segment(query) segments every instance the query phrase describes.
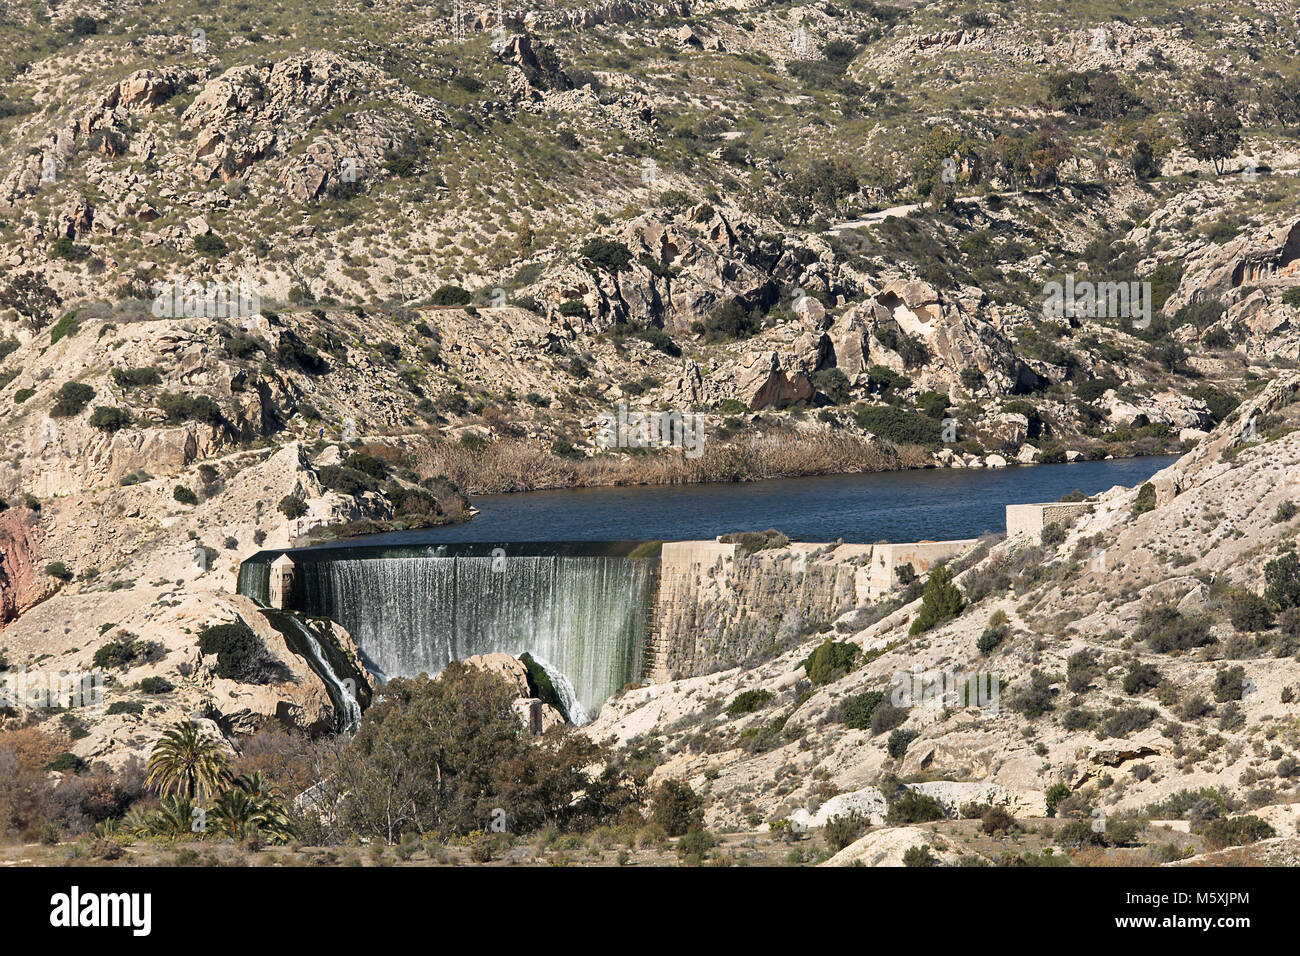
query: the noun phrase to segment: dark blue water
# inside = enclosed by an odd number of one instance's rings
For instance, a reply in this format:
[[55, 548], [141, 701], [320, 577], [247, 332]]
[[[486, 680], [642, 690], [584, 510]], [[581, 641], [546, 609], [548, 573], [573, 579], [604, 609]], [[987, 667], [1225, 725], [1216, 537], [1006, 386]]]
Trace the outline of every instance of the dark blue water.
[[1005, 530], [1005, 505], [1052, 501], [1076, 489], [1090, 495], [1118, 485], [1134, 486], [1173, 462], [1177, 457], [1153, 457], [999, 469], [944, 469], [717, 484], [563, 490], [474, 498], [480, 513], [465, 525], [367, 536], [357, 544], [448, 542], [661, 540], [709, 539], [723, 533], [776, 528], [796, 540], [866, 543], [967, 538]]

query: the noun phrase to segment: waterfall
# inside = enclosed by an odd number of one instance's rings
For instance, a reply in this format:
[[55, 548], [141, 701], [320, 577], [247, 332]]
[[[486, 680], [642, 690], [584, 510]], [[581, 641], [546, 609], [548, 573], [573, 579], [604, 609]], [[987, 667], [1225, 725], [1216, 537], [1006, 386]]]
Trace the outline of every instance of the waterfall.
[[[349, 630], [368, 667], [379, 679], [439, 673], [449, 661], [492, 652], [531, 653], [545, 665], [559, 692], [571, 695], [575, 714], [595, 714], [608, 696], [639, 677], [653, 587], [652, 560], [585, 554], [522, 554], [503, 560], [481, 553], [451, 555], [413, 549], [397, 557], [393, 548], [366, 555], [364, 549], [342, 547], [325, 553], [297, 552], [295, 556], [295, 607], [309, 614], [330, 617]], [[247, 581], [250, 588], [261, 582], [250, 570]], [[241, 592], [246, 579], [241, 570]]]
[[263, 613], [271, 624], [285, 637], [287, 645], [306, 661], [311, 670], [323, 681], [336, 713], [336, 732], [348, 734], [355, 732], [360, 723], [362, 712], [360, 703], [357, 699], [355, 683], [352, 679], [340, 679], [312, 627], [306, 624], [295, 613], [264, 609]]
[[540, 657], [534, 656], [534, 660], [545, 670], [561, 702], [563, 711], [574, 725], [586, 724], [591, 718], [578, 697], [576, 690], [567, 676], [544, 659]]

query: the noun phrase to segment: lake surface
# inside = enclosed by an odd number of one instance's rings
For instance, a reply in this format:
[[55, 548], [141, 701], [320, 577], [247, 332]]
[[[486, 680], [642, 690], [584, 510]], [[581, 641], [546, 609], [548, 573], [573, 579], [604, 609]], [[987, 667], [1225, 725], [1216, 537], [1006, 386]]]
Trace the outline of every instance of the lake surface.
[[1005, 531], [1005, 505], [1053, 501], [1076, 489], [1090, 495], [1118, 485], [1134, 486], [1178, 459], [1175, 455], [995, 469], [940, 469], [718, 484], [576, 489], [478, 497], [472, 500], [480, 512], [468, 524], [368, 536], [355, 544], [413, 544], [436, 542], [678, 540], [709, 539], [724, 533], [776, 528], [795, 540], [818, 542], [841, 540], [854, 543], [955, 539]]

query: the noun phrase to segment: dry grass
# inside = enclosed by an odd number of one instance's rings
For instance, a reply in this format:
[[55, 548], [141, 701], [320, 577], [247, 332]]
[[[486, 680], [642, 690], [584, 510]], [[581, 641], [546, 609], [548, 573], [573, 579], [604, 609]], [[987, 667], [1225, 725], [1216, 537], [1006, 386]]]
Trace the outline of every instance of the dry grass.
[[707, 446], [700, 457], [690, 460], [675, 448], [638, 455], [604, 455], [582, 460], [565, 459], [537, 446], [522, 441], [499, 441], [477, 451], [451, 442], [429, 446], [414, 454], [415, 470], [423, 477], [444, 475], [469, 494], [493, 494], [576, 487], [681, 484], [748, 481], [764, 479], [900, 470], [925, 466], [930, 458], [920, 447], [873, 444], [855, 436], [832, 434], [803, 437], [761, 436], [722, 445]]

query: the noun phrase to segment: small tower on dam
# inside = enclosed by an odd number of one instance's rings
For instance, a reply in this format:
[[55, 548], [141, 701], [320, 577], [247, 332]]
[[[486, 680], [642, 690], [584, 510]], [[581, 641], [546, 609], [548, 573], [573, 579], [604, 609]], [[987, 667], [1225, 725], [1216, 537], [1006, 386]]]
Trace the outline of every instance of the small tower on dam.
[[295, 578], [295, 566], [291, 558], [287, 554], [283, 554], [270, 564], [268, 595], [268, 603], [271, 607], [282, 610], [291, 602]]

